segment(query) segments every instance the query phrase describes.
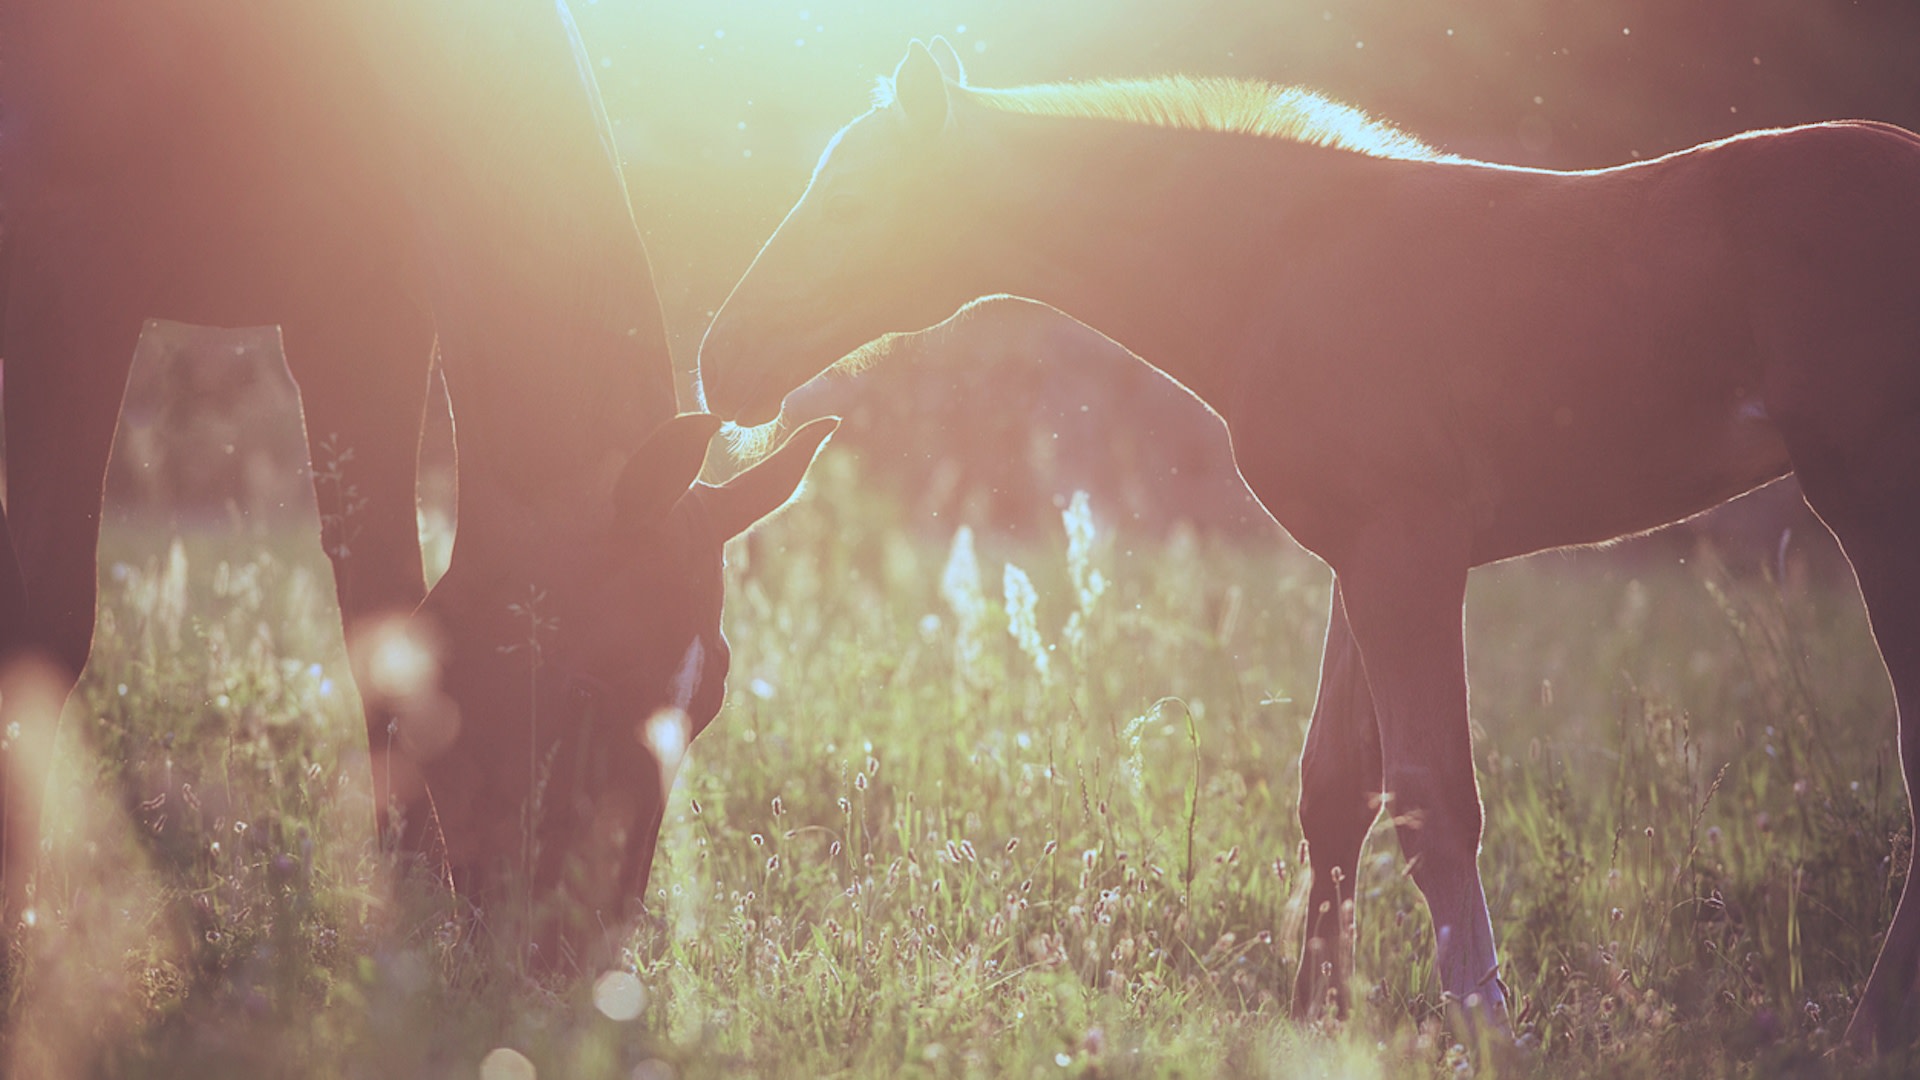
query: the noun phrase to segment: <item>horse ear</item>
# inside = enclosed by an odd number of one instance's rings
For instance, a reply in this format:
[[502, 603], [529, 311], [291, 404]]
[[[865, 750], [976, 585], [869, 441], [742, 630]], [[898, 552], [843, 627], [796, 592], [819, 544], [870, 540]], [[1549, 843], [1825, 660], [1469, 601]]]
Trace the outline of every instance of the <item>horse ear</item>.
[[616, 519], [627, 527], [641, 526], [662, 520], [670, 509], [696, 483], [709, 443], [722, 424], [718, 418], [702, 412], [678, 415], [659, 426], [631, 456], [615, 486], [613, 496]]
[[966, 86], [966, 77], [964, 67], [956, 50], [944, 36], [936, 35], [929, 43], [929, 50], [945, 79], [957, 85]]
[[895, 95], [910, 123], [917, 130], [933, 132], [944, 126], [948, 113], [947, 87], [940, 68], [933, 55], [923, 43], [916, 39], [910, 45], [906, 55], [898, 66], [894, 75]]
[[837, 428], [840, 422], [837, 417], [826, 417], [804, 425], [770, 456], [720, 486], [700, 484], [695, 489], [707, 510], [709, 517], [720, 537], [732, 538], [782, 507], [794, 497], [808, 468], [821, 447]]

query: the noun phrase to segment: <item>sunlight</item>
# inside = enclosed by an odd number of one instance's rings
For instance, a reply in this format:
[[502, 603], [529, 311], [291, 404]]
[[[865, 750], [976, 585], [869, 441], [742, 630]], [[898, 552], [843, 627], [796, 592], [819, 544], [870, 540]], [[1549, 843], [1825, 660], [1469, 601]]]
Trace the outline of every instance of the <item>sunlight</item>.
[[772, 452], [779, 444], [785, 425], [782, 417], [778, 416], [773, 420], [751, 427], [745, 427], [733, 422], [724, 423], [720, 433], [726, 440], [729, 454], [745, 467], [756, 463]]
[[[0, 247], [10, 501], [0, 521], [0, 1075], [547, 1078], [1018, 1076], [1665, 1076], [1897, 1072], [1920, 1046], [1920, 891], [1902, 739], [1920, 730], [1920, 573], [1920, 378], [1920, 92], [1911, 76], [1920, 4], [1751, 3], [1734, 19], [1670, 0], [1473, 5], [1390, 2], [416, 0], [234, 5], [230, 0], [0, 0], [0, 188], [24, 216]], [[204, 333], [163, 315], [255, 327]]]

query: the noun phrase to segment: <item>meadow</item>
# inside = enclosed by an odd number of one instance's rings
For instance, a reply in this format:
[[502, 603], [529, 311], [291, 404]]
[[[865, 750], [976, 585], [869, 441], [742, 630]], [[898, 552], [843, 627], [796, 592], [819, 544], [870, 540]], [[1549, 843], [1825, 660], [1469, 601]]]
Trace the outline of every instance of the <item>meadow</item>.
[[1287, 1012], [1304, 893], [1295, 769], [1316, 679], [1330, 575], [1292, 545], [1115, 532], [1087, 502], [1067, 503], [1057, 531], [1034, 540], [911, 527], [863, 482], [857, 461], [827, 454], [804, 499], [733, 550], [727, 627], [735, 652], [728, 705], [679, 769], [647, 904], [617, 970], [537, 979], [421, 868], [394, 865], [371, 836], [360, 719], [333, 626], [325, 564], [304, 536], [265, 546], [112, 534], [102, 548], [107, 595], [94, 663], [66, 715], [50, 781], [52, 830], [29, 927], [10, 956], [6, 1003], [15, 1075], [55, 1077], [608, 1077], [1711, 1076], [1904, 1075], [1912, 1060], [1859, 1061], [1835, 1050], [1898, 893], [1910, 843], [1887, 687], [1851, 584], [1813, 540], [1780, 559], [1740, 560], [1669, 542], [1537, 557], [1475, 572], [1467, 621], [1477, 756], [1488, 824], [1482, 861], [1521, 1047], [1483, 1044], [1454, 1023], [1433, 988], [1430, 927], [1384, 820], [1363, 856], [1353, 1013], [1345, 1021], [1297, 1026]]

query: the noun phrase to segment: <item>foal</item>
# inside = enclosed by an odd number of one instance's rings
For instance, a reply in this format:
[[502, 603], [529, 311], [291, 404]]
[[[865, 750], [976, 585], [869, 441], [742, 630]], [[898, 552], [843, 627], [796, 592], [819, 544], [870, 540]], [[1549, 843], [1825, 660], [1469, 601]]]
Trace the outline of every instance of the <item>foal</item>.
[[[1580, 173], [1518, 168], [1453, 158], [1311, 92], [1237, 81], [1176, 79], [990, 90], [968, 86], [955, 59], [915, 44], [868, 111], [835, 136], [804, 194], [717, 315], [700, 353], [706, 401], [716, 414], [750, 424], [774, 419], [785, 392], [881, 334], [925, 328], [985, 294], [1008, 293], [1052, 306], [1102, 331], [1207, 401], [1228, 423], [1240, 472], [1273, 516], [1336, 572], [1321, 682], [1302, 762], [1301, 819], [1314, 872], [1294, 1009], [1306, 1014], [1345, 992], [1357, 854], [1384, 804], [1432, 917], [1443, 990], [1496, 1021], [1506, 1009], [1477, 861], [1482, 822], [1470, 747], [1461, 611], [1469, 568], [1557, 546], [1597, 542], [1671, 523], [1792, 472], [1851, 560], [1897, 697], [1907, 787], [1920, 783], [1920, 251], [1920, 137], [1884, 124], [1845, 122], [1749, 133], [1643, 163]], [[1904, 1044], [1914, 1033], [1920, 894], [1911, 877], [1850, 1031], [1858, 1042]]]

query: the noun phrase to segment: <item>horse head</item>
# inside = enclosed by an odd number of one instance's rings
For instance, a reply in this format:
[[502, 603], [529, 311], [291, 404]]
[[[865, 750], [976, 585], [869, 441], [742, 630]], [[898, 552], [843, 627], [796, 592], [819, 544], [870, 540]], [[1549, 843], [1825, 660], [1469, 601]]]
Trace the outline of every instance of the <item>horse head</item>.
[[[624, 921], [644, 892], [668, 789], [688, 744], [713, 721], [722, 701], [730, 654], [721, 626], [725, 542], [788, 502], [837, 419], [806, 424], [768, 458], [721, 485], [696, 480], [718, 418], [690, 413], [665, 422], [577, 515], [485, 514], [513, 527], [489, 529], [469, 546], [464, 524], [450, 567], [396, 644], [373, 639], [358, 680], [394, 717], [387, 746], [374, 745], [376, 788], [384, 789], [405, 849], [440, 857], [460, 892], [496, 912], [510, 899], [526, 900], [508, 914], [531, 916], [521, 936], [560, 946], [547, 961], [565, 960], [598, 931]], [[393, 677], [383, 666], [438, 675], [414, 680]]]

